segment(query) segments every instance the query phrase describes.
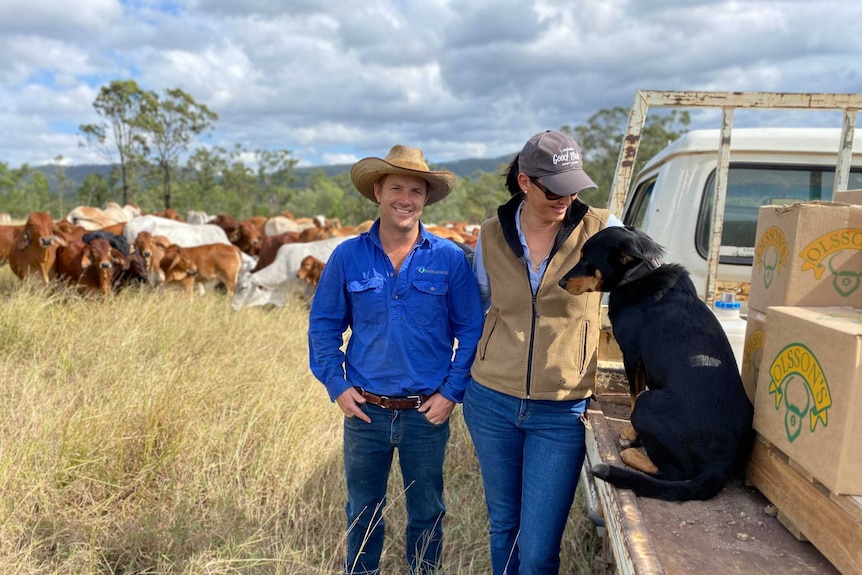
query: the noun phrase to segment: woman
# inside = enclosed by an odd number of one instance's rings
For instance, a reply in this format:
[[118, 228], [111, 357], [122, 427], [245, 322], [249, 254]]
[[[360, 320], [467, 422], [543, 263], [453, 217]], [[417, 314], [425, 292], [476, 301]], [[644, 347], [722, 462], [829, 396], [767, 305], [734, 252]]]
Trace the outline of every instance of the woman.
[[585, 455], [583, 413], [594, 386], [600, 319], [600, 296], [597, 292], [574, 297], [556, 284], [576, 263], [585, 240], [606, 225], [621, 225], [607, 210], [592, 209], [577, 199], [579, 191], [596, 186], [583, 169], [579, 147], [572, 138], [562, 132], [546, 131], [531, 138], [509, 167], [506, 184], [513, 197], [482, 225], [473, 263], [487, 314], [463, 404], [463, 413], [479, 459], [490, 522], [491, 557], [494, 575], [558, 573], [561, 540]]

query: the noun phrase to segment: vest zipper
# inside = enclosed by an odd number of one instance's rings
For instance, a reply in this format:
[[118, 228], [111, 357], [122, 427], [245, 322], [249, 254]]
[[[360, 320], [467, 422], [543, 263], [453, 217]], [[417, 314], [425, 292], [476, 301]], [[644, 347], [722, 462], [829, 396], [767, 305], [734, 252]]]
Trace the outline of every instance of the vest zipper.
[[[537, 302], [537, 293], [533, 293], [531, 288], [531, 323], [530, 338], [528, 352], [528, 361], [526, 373], [526, 399], [531, 399], [531, 390], [532, 368], [537, 312], [536, 308]], [[528, 283], [531, 287], [529, 264], [527, 263], [525, 267]]]

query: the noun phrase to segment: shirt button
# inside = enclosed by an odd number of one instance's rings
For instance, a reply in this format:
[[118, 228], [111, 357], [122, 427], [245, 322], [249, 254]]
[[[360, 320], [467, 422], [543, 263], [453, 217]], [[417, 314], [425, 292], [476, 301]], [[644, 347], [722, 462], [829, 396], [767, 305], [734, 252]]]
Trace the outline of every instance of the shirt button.
[[431, 286], [430, 291], [435, 291], [435, 289], [436, 288], [432, 287]]
[[399, 296], [397, 294], [394, 296], [394, 300], [395, 299], [397, 300]]
[[390, 277], [394, 277], [394, 273], [391, 273], [390, 271], [389, 276]]

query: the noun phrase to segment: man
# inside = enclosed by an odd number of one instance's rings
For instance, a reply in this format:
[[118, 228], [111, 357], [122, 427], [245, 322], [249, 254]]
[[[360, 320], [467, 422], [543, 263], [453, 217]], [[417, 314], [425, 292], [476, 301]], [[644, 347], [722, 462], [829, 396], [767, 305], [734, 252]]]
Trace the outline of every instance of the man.
[[[423, 208], [450, 194], [456, 179], [450, 171], [430, 171], [419, 149], [395, 145], [385, 159], [367, 157], [353, 166], [350, 178], [360, 194], [380, 204], [380, 216], [369, 231], [338, 246], [325, 266], [312, 304], [309, 321], [310, 367], [344, 414], [344, 460], [348, 499], [346, 507], [348, 533], [345, 573], [378, 573], [384, 535], [383, 509], [394, 449], [398, 448], [408, 517], [406, 533], [407, 560], [412, 574], [435, 572], [442, 549], [443, 489], [443, 465], [449, 433], [449, 417], [456, 403], [462, 400], [483, 323], [483, 313], [478, 286], [464, 252], [454, 243], [427, 233], [420, 221]], [[345, 355], [341, 350], [343, 333], [352, 329]], [[453, 357], [455, 338], [459, 343]]]

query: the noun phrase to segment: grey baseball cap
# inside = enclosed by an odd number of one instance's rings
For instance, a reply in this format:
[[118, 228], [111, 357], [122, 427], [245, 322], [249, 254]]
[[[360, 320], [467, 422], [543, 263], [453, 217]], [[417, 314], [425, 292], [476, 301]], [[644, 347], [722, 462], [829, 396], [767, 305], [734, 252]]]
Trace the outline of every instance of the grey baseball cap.
[[584, 189], [598, 187], [584, 171], [580, 149], [576, 141], [567, 134], [557, 131], [547, 130], [532, 137], [525, 145], [519, 155], [519, 171], [530, 177], [535, 178], [552, 193], [558, 195], [569, 195], [577, 193]]

